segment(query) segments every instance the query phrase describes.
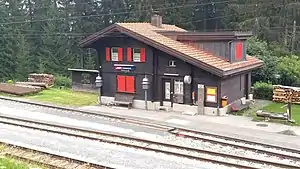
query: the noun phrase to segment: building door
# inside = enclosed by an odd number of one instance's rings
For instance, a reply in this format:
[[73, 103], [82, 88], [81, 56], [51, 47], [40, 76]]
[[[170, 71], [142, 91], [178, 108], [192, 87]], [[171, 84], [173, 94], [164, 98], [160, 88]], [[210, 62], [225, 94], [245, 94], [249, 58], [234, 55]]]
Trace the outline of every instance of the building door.
[[184, 103], [184, 85], [183, 80], [171, 79], [164, 79], [163, 82], [162, 87], [163, 91], [162, 98], [163, 106], [169, 106], [173, 107], [173, 103]]
[[173, 81], [170, 79], [163, 79], [162, 82], [162, 105], [165, 106], [172, 106], [172, 100], [174, 92], [174, 88]]

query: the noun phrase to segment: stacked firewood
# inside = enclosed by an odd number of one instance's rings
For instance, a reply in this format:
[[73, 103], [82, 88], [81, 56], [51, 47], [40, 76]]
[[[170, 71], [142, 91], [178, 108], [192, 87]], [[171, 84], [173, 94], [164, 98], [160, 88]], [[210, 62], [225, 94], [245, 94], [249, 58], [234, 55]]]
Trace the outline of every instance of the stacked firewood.
[[300, 104], [300, 88], [287, 86], [275, 85], [273, 87], [273, 101], [284, 103], [288, 103], [289, 102], [297, 104]]
[[55, 81], [55, 77], [53, 75], [49, 74], [40, 74], [32, 73], [34, 74], [29, 74], [28, 77], [28, 82], [33, 83], [43, 83], [47, 85], [47, 86], [51, 86], [53, 85]]

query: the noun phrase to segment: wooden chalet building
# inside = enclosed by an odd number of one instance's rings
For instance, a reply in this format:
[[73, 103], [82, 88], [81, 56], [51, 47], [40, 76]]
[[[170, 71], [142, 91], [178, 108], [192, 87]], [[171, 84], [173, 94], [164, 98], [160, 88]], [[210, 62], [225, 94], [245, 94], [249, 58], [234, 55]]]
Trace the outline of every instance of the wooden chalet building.
[[[263, 62], [256, 58], [246, 54], [246, 40], [252, 33], [223, 32], [190, 32], [175, 26], [162, 23], [162, 17], [158, 15], [154, 15], [151, 19], [151, 23], [116, 23], [88, 37], [80, 42], [80, 47], [97, 49], [98, 55], [98, 70], [89, 72], [93, 74], [90, 87], [94, 88], [94, 79], [99, 71], [103, 79], [102, 96], [102, 102], [106, 103], [110, 103], [114, 102], [116, 95], [129, 95], [133, 97], [133, 107], [140, 108], [144, 108], [144, 91], [142, 88], [142, 80], [146, 75], [150, 82], [150, 88], [148, 91], [148, 108], [156, 110], [162, 108], [171, 107], [175, 111], [197, 111], [201, 114], [209, 114], [222, 115], [226, 113], [227, 108], [221, 106], [221, 98], [228, 97], [228, 104], [243, 98], [248, 98], [251, 85], [251, 71], [259, 68], [263, 66]], [[77, 85], [75, 76], [77, 70], [73, 70], [73, 85]]]

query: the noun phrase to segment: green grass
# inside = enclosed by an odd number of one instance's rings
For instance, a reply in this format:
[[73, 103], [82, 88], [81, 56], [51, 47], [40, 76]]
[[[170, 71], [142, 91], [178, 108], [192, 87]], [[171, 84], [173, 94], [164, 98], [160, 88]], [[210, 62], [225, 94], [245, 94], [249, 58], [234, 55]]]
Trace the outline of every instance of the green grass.
[[35, 165], [30, 164], [23, 162], [10, 158], [4, 157], [5, 156], [1, 157], [0, 158], [0, 169], [29, 169], [34, 167], [35, 168], [40, 168]]
[[[286, 107], [282, 107], [286, 104], [282, 103], [270, 102], [265, 101], [267, 102], [262, 105], [251, 106], [250, 104], [250, 109], [245, 110], [234, 113], [234, 115], [241, 116], [245, 116], [250, 117], [255, 121], [260, 122], [258, 121], [262, 121], [265, 119], [262, 117], [257, 117], [256, 115], [256, 111], [259, 110], [264, 110], [269, 112], [280, 113], [286, 113]], [[295, 120], [295, 123], [293, 124], [290, 123], [285, 120], [271, 119], [268, 121], [271, 122], [285, 124], [291, 125], [295, 125], [300, 126], [300, 105], [294, 105], [296, 104], [292, 105], [292, 119]]]
[[[286, 107], [282, 107], [286, 104], [282, 103], [276, 103], [274, 102], [270, 104], [269, 105], [264, 107], [265, 108], [261, 109], [269, 112], [281, 113], [285, 113], [286, 111]], [[294, 124], [296, 125], [300, 125], [300, 105], [297, 105], [293, 104], [292, 107], [292, 119], [294, 119], [296, 123]]]
[[36, 94], [25, 96], [24, 97], [29, 99], [56, 104], [59, 105], [79, 106], [93, 105], [97, 104], [98, 100], [98, 96], [97, 94], [81, 92], [77, 92], [70, 90], [72, 89], [67, 89], [49, 88], [51, 89], [44, 90]]

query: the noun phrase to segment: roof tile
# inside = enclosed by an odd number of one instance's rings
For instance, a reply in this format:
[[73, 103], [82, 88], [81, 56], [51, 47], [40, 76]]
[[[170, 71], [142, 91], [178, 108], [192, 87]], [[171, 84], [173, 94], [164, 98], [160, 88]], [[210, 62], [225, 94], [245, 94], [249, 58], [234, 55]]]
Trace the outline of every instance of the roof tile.
[[230, 63], [224, 59], [220, 57], [216, 56], [211, 53], [202, 50], [181, 42], [177, 41], [158, 33], [157, 31], [176, 31], [187, 32], [187, 31], [174, 25], [170, 25], [164, 24], [160, 28], [153, 26], [149, 23], [117, 23], [122, 29], [126, 29], [141, 36], [150, 40], [153, 42], [163, 45], [163, 46], [180, 53], [184, 56], [196, 59], [201, 62], [212, 67], [221, 71], [228, 71], [245, 67], [253, 65], [262, 64], [262, 61], [254, 57], [247, 56], [247, 61], [238, 62], [234, 63]]

